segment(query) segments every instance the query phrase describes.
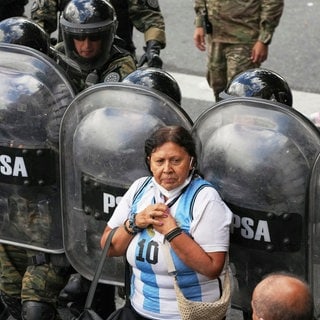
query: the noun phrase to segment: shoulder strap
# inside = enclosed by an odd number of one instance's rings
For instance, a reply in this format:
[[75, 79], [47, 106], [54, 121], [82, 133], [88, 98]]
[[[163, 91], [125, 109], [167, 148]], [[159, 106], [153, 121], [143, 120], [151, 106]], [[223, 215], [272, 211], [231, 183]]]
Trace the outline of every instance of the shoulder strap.
[[194, 203], [197, 196], [200, 191], [206, 187], [212, 187], [212, 188], [214, 187], [210, 184], [206, 182], [206, 183], [201, 184], [197, 189], [193, 195], [190, 202], [190, 207], [189, 205], [190, 209], [189, 213], [190, 215], [190, 219], [193, 220], [193, 213]]
[[149, 178], [148, 176], [140, 187], [139, 187], [134, 196], [132, 202], [134, 204], [139, 196], [140, 196], [141, 193], [147, 185], [151, 182], [152, 178], [151, 175]]
[[110, 232], [106, 240], [105, 245], [102, 251], [100, 258], [99, 263], [96, 269], [93, 280], [92, 281], [89, 290], [86, 300], [84, 309], [88, 309], [91, 307], [94, 296], [99, 279], [106, 259], [106, 255], [109, 248], [111, 244], [112, 238], [117, 228], [113, 228]]
[[183, 198], [183, 206], [184, 210], [189, 210], [190, 220], [193, 220], [193, 209], [195, 200], [199, 192], [206, 187], [210, 187], [213, 188], [213, 185], [207, 181], [201, 178], [197, 178], [199, 179], [194, 179], [191, 181], [189, 186], [182, 196]]

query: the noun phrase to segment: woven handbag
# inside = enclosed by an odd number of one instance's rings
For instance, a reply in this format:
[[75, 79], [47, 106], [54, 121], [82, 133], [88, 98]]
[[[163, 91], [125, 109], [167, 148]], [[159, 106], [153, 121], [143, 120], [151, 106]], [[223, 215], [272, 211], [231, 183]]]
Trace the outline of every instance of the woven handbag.
[[228, 268], [228, 255], [225, 262], [225, 270], [226, 270], [222, 289], [223, 291], [220, 299], [213, 302], [204, 302], [188, 300], [184, 295], [179, 287], [178, 282], [176, 278], [176, 272], [172, 258], [170, 253], [170, 249], [169, 244], [165, 244], [166, 249], [166, 253], [169, 273], [174, 276], [174, 288], [175, 288], [178, 305], [182, 320], [221, 320], [225, 318], [228, 309], [230, 305], [231, 297], [231, 285], [230, 276]]

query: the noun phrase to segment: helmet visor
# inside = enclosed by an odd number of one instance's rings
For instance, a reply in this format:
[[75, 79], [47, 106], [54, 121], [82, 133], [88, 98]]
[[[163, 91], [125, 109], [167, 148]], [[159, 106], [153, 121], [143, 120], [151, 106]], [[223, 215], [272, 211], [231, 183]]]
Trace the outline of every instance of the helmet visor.
[[108, 61], [115, 33], [116, 25], [116, 21], [95, 23], [91, 24], [77, 24], [71, 23], [62, 18], [61, 20], [62, 32], [66, 54], [70, 58], [76, 61], [80, 65], [81, 69], [88, 72], [102, 66]]

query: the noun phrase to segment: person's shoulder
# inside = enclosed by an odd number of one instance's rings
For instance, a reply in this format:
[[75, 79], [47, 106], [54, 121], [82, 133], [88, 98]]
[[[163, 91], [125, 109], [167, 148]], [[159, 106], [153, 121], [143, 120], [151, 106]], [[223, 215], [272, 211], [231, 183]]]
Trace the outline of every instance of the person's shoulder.
[[139, 189], [141, 187], [145, 184], [147, 184], [150, 180], [151, 182], [152, 177], [150, 176], [143, 176], [145, 177], [141, 177], [137, 179], [132, 183], [131, 187], [135, 189]]
[[136, 179], [134, 183], [142, 184], [148, 180], [152, 179], [152, 177], [150, 176], [145, 176], [141, 177], [137, 179]]
[[128, 193], [132, 195], [130, 196], [133, 197], [142, 189], [151, 182], [152, 178], [151, 176], [145, 176], [137, 179], [131, 184], [129, 188]]
[[192, 180], [191, 182], [194, 184], [198, 185], [200, 187], [205, 187], [205, 186], [214, 188], [214, 185], [212, 183], [201, 176], [200, 175], [196, 175]]
[[110, 58], [109, 61], [113, 61], [125, 58], [128, 59], [133, 60], [134, 62], [134, 58], [131, 53], [127, 50], [119, 46], [120, 45], [113, 44], [111, 48], [110, 54]]

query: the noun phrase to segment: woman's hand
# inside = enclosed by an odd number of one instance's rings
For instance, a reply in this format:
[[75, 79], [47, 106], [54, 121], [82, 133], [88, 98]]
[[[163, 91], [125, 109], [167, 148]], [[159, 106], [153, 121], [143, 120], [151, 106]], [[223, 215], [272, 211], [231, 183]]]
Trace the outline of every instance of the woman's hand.
[[154, 229], [160, 233], [164, 235], [165, 235], [177, 227], [178, 227], [177, 222], [174, 217], [170, 214], [169, 209], [168, 209], [165, 216], [160, 216], [154, 219], [157, 222], [153, 223], [153, 225]]
[[168, 206], [162, 203], [156, 203], [158, 204], [150, 205], [142, 211], [136, 214], [135, 221], [136, 226], [142, 229], [146, 228], [151, 225], [152, 225], [154, 229], [164, 235], [172, 230], [177, 227], [177, 223], [173, 216], [170, 214]]
[[135, 225], [141, 229], [145, 229], [150, 225], [157, 226], [161, 226], [163, 223], [163, 219], [165, 219], [168, 215], [168, 206], [162, 203], [158, 203], [156, 204], [150, 205], [147, 207], [142, 211], [136, 214], [135, 219]]

